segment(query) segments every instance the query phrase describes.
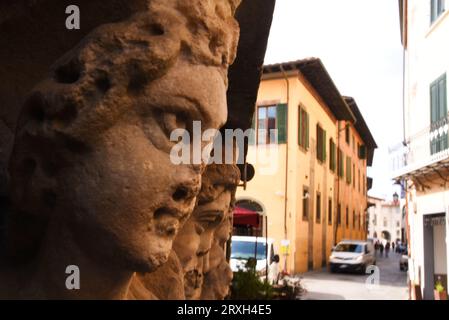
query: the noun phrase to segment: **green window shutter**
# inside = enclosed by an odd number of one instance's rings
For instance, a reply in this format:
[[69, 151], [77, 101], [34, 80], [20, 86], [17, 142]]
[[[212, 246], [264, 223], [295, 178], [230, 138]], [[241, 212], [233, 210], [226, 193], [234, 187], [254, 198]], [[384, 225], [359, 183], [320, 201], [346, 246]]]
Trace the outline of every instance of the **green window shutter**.
[[257, 107], [256, 110], [253, 116], [251, 128], [251, 133], [248, 138], [248, 144], [251, 145], [255, 145], [256, 133], [256, 119]]
[[[447, 109], [447, 94], [446, 75], [443, 75], [440, 80], [438, 86], [438, 90], [439, 96], [438, 100], [439, 100], [440, 119], [444, 119], [448, 116]], [[440, 147], [441, 151], [444, 150], [448, 149], [449, 145], [449, 139], [448, 134], [444, 134], [444, 135], [440, 137]]]
[[438, 13], [438, 0], [430, 0], [431, 6], [431, 12], [430, 17], [431, 15], [431, 24], [436, 20]]
[[307, 150], [309, 147], [309, 115], [310, 114], [306, 113], [306, 139], [305, 144]]
[[444, 75], [440, 81], [438, 83], [438, 101], [440, 114], [439, 115], [439, 119], [446, 117], [447, 113], [447, 103], [446, 80], [446, 76]]
[[323, 132], [323, 140], [322, 144], [323, 152], [323, 162], [326, 161], [327, 157], [326, 151], [327, 139], [326, 131], [324, 129]]
[[431, 123], [433, 123], [436, 121], [437, 117], [437, 86], [434, 84], [432, 84], [430, 88], [430, 103]]
[[337, 167], [337, 162], [336, 149], [336, 145], [333, 141], [332, 143], [332, 147], [333, 157], [333, 162], [332, 167], [333, 165], [333, 170], [336, 171]]
[[287, 117], [288, 117], [287, 113], [288, 111], [287, 104], [281, 104], [277, 105], [277, 119], [278, 139], [278, 144], [282, 144], [287, 142]]
[[[432, 124], [447, 117], [447, 94], [446, 73], [430, 85], [430, 118], [432, 126], [432, 130], [440, 129]], [[449, 138], [447, 134], [434, 138], [430, 143], [431, 154], [434, 154], [448, 148], [449, 146]]]
[[430, 9], [431, 11], [430, 15], [431, 19], [431, 24], [436, 21], [441, 14], [445, 11], [445, 1], [443, 0], [430, 0]]
[[335, 155], [334, 144], [332, 139], [330, 139], [329, 147], [330, 151], [329, 166], [329, 167], [331, 171], [335, 171]]

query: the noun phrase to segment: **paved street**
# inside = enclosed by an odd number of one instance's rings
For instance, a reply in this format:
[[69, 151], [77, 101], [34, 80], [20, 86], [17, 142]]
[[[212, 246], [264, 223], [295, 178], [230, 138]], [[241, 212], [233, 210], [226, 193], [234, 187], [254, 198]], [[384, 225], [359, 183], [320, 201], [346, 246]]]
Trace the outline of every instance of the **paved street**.
[[309, 300], [401, 300], [408, 299], [408, 290], [406, 281], [407, 277], [407, 273], [399, 270], [399, 261], [400, 255], [394, 253], [388, 258], [377, 258], [377, 265], [379, 268], [379, 280], [378, 285], [367, 283], [369, 275], [353, 274], [337, 273], [333, 274], [326, 270], [311, 272], [302, 274], [302, 284], [306, 291], [302, 299]]

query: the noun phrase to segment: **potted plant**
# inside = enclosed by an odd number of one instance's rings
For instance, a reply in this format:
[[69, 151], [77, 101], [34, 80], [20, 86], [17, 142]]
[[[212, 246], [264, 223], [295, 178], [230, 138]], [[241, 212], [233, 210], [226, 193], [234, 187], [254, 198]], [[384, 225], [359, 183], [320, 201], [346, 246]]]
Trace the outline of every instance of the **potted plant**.
[[448, 300], [447, 292], [444, 287], [441, 280], [441, 277], [438, 277], [438, 279], [435, 285], [434, 294], [435, 301], [436, 300]]

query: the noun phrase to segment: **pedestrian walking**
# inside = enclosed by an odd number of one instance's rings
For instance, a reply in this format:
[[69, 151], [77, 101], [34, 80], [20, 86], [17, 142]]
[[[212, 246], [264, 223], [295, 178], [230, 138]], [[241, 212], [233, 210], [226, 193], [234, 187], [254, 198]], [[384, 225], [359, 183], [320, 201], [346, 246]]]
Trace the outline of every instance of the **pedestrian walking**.
[[387, 259], [389, 254], [390, 248], [390, 242], [387, 242], [385, 248], [385, 253]]
[[377, 257], [379, 249], [379, 241], [376, 241], [374, 245], [375, 252], [375, 256]]
[[395, 252], [395, 242], [392, 242], [391, 245], [392, 248], [392, 252]]
[[381, 257], [383, 257], [384, 246], [383, 243], [380, 243], [379, 248]]
[[269, 267], [268, 280], [271, 285], [275, 285], [278, 283], [279, 277], [279, 262], [280, 260], [279, 255], [275, 254], [273, 258], [273, 262], [271, 263]]

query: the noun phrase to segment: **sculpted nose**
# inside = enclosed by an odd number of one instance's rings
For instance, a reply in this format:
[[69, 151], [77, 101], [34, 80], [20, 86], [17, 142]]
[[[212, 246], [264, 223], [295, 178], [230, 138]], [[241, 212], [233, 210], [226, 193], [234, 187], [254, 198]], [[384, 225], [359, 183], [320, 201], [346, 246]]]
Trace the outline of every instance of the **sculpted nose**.
[[176, 189], [175, 190], [172, 195], [172, 199], [177, 203], [189, 203], [195, 198], [199, 191], [199, 188], [198, 184], [192, 183], [183, 183], [174, 188]]
[[210, 267], [209, 263], [210, 261], [210, 255], [208, 252], [203, 258], [203, 274], [205, 274], [209, 271]]

